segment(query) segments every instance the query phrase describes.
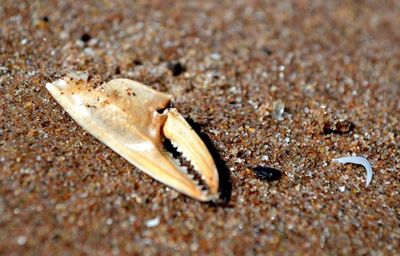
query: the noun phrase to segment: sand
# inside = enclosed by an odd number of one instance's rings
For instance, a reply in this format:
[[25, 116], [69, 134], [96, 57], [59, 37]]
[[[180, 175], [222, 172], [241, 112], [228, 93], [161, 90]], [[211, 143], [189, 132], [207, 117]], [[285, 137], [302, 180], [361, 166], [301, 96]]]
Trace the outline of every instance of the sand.
[[[111, 255], [192, 255], [243, 255], [359, 254], [386, 255], [400, 254], [400, 125], [400, 1], [220, 1], [192, 1], [188, 2], [150, 1], [22, 1], [2, 0], [0, 7], [0, 254], [5, 255]], [[200, 203], [170, 189], [147, 176], [80, 128], [45, 90], [45, 83], [53, 81], [74, 70], [86, 71], [100, 83], [118, 77], [130, 78], [175, 96], [174, 104], [184, 116], [193, 120], [212, 143], [221, 163], [222, 199], [217, 203]], [[372, 163], [374, 174], [371, 184], [365, 188], [366, 171], [360, 166], [336, 164], [332, 159], [350, 155], [364, 156]], [[269, 182], [259, 179], [252, 169], [259, 165], [282, 171], [281, 179]], [[278, 106], [284, 107], [282, 117]]]

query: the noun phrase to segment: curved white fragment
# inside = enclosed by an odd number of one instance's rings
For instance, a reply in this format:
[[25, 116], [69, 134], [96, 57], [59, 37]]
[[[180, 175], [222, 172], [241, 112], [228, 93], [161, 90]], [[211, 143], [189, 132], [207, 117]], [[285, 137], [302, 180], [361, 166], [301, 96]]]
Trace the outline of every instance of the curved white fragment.
[[347, 157], [343, 157], [334, 159], [333, 161], [343, 164], [351, 163], [361, 165], [366, 169], [367, 173], [366, 183], [366, 187], [369, 185], [372, 179], [373, 174], [372, 167], [370, 163], [366, 158], [358, 156], [351, 156]]

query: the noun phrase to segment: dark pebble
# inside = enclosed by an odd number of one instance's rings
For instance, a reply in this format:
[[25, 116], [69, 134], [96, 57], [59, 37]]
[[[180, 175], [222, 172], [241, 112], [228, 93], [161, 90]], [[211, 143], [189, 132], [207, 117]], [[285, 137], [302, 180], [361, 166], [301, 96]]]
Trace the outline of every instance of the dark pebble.
[[172, 73], [173, 76], [177, 76], [185, 72], [186, 71], [186, 67], [181, 64], [182, 63], [177, 62], [175, 63], [170, 63], [168, 64], [168, 68]]
[[270, 49], [266, 47], [262, 47], [262, 51], [268, 55], [272, 55], [272, 50], [270, 50]]
[[252, 169], [255, 173], [258, 178], [262, 180], [269, 181], [275, 181], [280, 179], [282, 175], [282, 172], [276, 169], [268, 167], [263, 167], [259, 166], [261, 167], [256, 167]]
[[143, 64], [141, 60], [136, 59], [136, 60], [133, 61], [133, 63], [135, 66], [139, 66]]
[[86, 43], [87, 42], [91, 39], [91, 37], [88, 33], [84, 33], [81, 37], [80, 39], [81, 41]]

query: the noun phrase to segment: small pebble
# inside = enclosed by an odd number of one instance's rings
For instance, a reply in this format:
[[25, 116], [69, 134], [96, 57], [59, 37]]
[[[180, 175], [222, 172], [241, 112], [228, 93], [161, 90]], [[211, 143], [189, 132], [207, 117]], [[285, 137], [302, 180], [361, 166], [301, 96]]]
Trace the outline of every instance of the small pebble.
[[84, 33], [81, 37], [80, 40], [83, 42], [88, 43], [86, 42], [90, 41], [91, 37], [88, 33]]
[[268, 55], [272, 55], [272, 50], [267, 47], [263, 46], [265, 47], [262, 47], [262, 51]]
[[140, 60], [137, 59], [132, 62], [135, 66], [139, 66], [143, 65], [143, 62]]
[[134, 215], [130, 215], [128, 218], [128, 219], [130, 223], [134, 223], [136, 221], [136, 217]]
[[112, 218], [108, 218], [106, 221], [107, 226], [108, 225], [111, 225], [113, 223], [113, 219]]
[[25, 244], [27, 241], [27, 237], [25, 236], [19, 236], [17, 239], [18, 246], [19, 245], [25, 245]]
[[218, 60], [216, 61], [221, 60], [221, 55], [217, 53], [212, 53], [210, 56], [212, 60]]
[[21, 40], [21, 44], [24, 45], [26, 45], [28, 43], [28, 39], [25, 38]]
[[69, 35], [68, 32], [64, 31], [61, 31], [59, 34], [59, 38], [63, 40], [68, 39]]
[[170, 63], [168, 64], [168, 68], [171, 72], [173, 76], [178, 76], [186, 71], [186, 67], [181, 64], [182, 63], [177, 62], [175, 63]]
[[146, 227], [154, 227], [158, 225], [159, 225], [160, 221], [160, 218], [158, 217], [154, 217], [156, 218], [150, 219], [145, 223]]
[[268, 167], [264, 167], [260, 166], [252, 169], [255, 173], [258, 178], [262, 180], [269, 181], [275, 181], [280, 179], [282, 175], [282, 172], [276, 169]]
[[86, 47], [83, 52], [85, 52], [83, 53], [89, 56], [95, 56], [95, 52], [92, 48], [88, 47]]
[[284, 106], [283, 102], [280, 100], [278, 100], [273, 102], [273, 114], [276, 120], [281, 121], [283, 120]]

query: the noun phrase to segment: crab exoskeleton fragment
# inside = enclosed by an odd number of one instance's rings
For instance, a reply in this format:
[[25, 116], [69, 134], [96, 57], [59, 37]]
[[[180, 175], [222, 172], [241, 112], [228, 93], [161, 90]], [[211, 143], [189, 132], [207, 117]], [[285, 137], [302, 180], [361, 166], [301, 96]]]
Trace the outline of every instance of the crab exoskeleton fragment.
[[[88, 81], [87, 76], [75, 72], [63, 78], [52, 83], [47, 83], [46, 87], [51, 94], [73, 119], [88, 132], [138, 168], [155, 179], [171, 187], [180, 192], [200, 201], [206, 201], [218, 199], [218, 186], [219, 182], [217, 169], [213, 159], [204, 143], [176, 109], [168, 107], [172, 96], [152, 89], [140, 83], [127, 79], [114, 79], [96, 88]], [[165, 148], [163, 144], [165, 138], [171, 141], [184, 158], [188, 159], [194, 170], [198, 173], [202, 180], [194, 180], [193, 175], [187, 174], [187, 167], [181, 165]]]

